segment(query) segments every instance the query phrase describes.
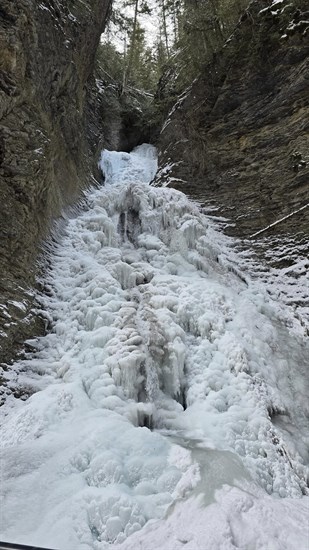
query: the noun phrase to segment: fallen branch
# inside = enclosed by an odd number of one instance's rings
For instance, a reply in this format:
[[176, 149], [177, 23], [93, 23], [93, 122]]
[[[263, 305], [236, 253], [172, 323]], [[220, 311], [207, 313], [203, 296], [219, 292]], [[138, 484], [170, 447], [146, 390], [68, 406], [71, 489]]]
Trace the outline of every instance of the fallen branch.
[[253, 234], [249, 236], [249, 238], [253, 238], [263, 233], [269, 229], [288, 219], [294, 215], [300, 212], [305, 209], [309, 206], [309, 203], [307, 203], [307, 204], [300, 208], [301, 209], [296, 210], [284, 217], [278, 220], [264, 228]]

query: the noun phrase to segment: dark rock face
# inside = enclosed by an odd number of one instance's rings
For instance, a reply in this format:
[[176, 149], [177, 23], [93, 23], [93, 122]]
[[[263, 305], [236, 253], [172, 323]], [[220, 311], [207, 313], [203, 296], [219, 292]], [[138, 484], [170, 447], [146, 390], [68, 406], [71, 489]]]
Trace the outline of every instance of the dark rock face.
[[272, 0], [254, 0], [244, 12], [231, 37], [207, 65], [200, 77], [177, 103], [164, 126], [159, 139], [161, 167], [156, 183], [178, 188], [203, 204], [215, 214], [226, 218], [225, 232], [237, 237], [244, 261], [241, 269], [249, 269], [250, 275], [264, 280], [269, 293], [274, 293], [281, 302], [291, 307], [305, 331], [309, 331], [308, 275], [309, 265], [309, 130], [308, 85], [309, 19], [308, 4], [303, 0], [283, 0], [273, 4]]
[[[176, 163], [171, 170], [166, 171], [163, 180], [201, 200], [213, 201], [221, 213], [233, 221], [230, 232], [246, 237], [309, 203], [308, 110], [308, 14], [305, 0], [283, 0], [272, 6], [272, 0], [256, 0], [251, 3], [220, 53], [216, 54], [186, 96], [180, 100], [164, 129], [159, 140], [162, 167]], [[289, 220], [288, 231], [295, 224], [297, 231], [309, 232], [308, 208], [298, 216]]]
[[7, 361], [15, 355], [19, 345], [34, 331], [41, 329], [40, 322], [33, 314], [33, 287], [39, 243], [48, 233], [52, 219], [59, 215], [62, 209], [77, 199], [82, 189], [93, 181], [99, 146], [104, 142], [115, 148], [118, 144], [120, 121], [114, 121], [109, 134], [102, 135], [103, 130], [100, 118], [104, 104], [104, 100], [98, 101], [96, 84], [92, 75], [96, 50], [107, 16], [111, 0], [39, 0], [0, 0], [0, 191], [0, 260], [1, 264], [0, 335], [0, 361]]

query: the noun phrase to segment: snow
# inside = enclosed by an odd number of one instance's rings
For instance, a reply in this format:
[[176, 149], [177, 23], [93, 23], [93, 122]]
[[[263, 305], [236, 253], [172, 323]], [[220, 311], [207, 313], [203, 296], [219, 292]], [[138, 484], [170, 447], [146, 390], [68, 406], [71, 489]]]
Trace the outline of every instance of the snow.
[[282, 322], [275, 302], [268, 297], [261, 286], [240, 275], [229, 261], [225, 237], [215, 230], [214, 223], [180, 192], [148, 186], [157, 171], [156, 150], [146, 144], [129, 153], [103, 151], [100, 163], [106, 183], [88, 194], [85, 208], [69, 220], [62, 241], [55, 247], [46, 284], [51, 294], [40, 299], [53, 328], [45, 337], [30, 342], [37, 352], [13, 366], [9, 380], [12, 388], [26, 387], [34, 393], [26, 402], [9, 395], [1, 410], [2, 540], [69, 550], [139, 549], [206, 550], [225, 549], [306, 549], [308, 502], [306, 482], [309, 443], [306, 365], [308, 361], [308, 342]]
[[284, 1], [285, 0], [273, 0], [271, 4], [265, 8], [259, 11], [260, 15], [262, 13], [269, 12], [269, 11], [274, 15], [278, 14], [277, 13], [277, 11], [273, 12], [272, 9], [273, 8], [276, 6], [275, 10], [276, 9], [277, 10], [283, 7]]
[[305, 233], [290, 234], [283, 229], [279, 236], [270, 234], [266, 231], [261, 233], [257, 238], [236, 241], [232, 239], [225, 244], [229, 253], [224, 253], [220, 263], [236, 272], [252, 286], [256, 281], [257, 289], [263, 287], [263, 291], [273, 298], [277, 312], [278, 318], [304, 338], [308, 336], [309, 326], [309, 306], [308, 295], [309, 279], [308, 238]]
[[[253, 487], [249, 485], [243, 489], [226, 485], [216, 493], [216, 501], [205, 507], [201, 496], [178, 502], [173, 511], [166, 519], [149, 523], [144, 530], [136, 533], [125, 542], [127, 543], [114, 548], [118, 550], [155, 550], [159, 548], [163, 550], [179, 550], [185, 548], [192, 550], [223, 550], [245, 549], [272, 550], [287, 550], [296, 549], [306, 550], [308, 546], [308, 529], [306, 528], [308, 516], [308, 501], [287, 499], [282, 500], [271, 498], [260, 493], [255, 493]], [[304, 526], [299, 533], [300, 525]]]

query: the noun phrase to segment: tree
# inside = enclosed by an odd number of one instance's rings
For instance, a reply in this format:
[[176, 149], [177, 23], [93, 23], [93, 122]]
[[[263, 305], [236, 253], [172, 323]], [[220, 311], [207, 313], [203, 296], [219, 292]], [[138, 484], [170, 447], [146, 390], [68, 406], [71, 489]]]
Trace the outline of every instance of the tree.
[[130, 79], [133, 68], [134, 59], [136, 63], [140, 62], [140, 52], [139, 52], [142, 41], [144, 41], [144, 33], [138, 21], [139, 14], [144, 13], [151, 13], [149, 6], [144, 0], [127, 0], [125, 7], [131, 6], [134, 7], [134, 14], [132, 26], [131, 30], [127, 31], [130, 37], [130, 42], [129, 49], [127, 57], [127, 61], [125, 69], [123, 76], [123, 93], [125, 91], [127, 84]]
[[166, 0], [161, 0], [162, 24], [163, 22], [163, 32], [165, 43], [167, 58], [171, 57], [170, 56], [169, 47], [168, 33], [167, 26], [167, 12], [168, 6]]
[[250, 0], [164, 0], [169, 3], [172, 17], [176, 18], [177, 26], [175, 44], [174, 50], [175, 54], [171, 62], [176, 65], [174, 73], [178, 76], [176, 86], [180, 91], [186, 88], [200, 73], [203, 68], [211, 59], [214, 54], [220, 50], [237, 25], [240, 15], [247, 6]]

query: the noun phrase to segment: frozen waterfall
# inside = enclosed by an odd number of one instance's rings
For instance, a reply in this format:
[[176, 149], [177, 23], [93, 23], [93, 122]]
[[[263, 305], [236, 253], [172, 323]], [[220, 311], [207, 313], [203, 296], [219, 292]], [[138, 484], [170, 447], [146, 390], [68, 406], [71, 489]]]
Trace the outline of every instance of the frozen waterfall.
[[130, 153], [103, 151], [100, 165], [105, 178], [104, 185], [87, 194], [87, 206], [67, 223], [65, 233], [55, 248], [45, 285], [49, 292], [40, 301], [52, 328], [46, 336], [31, 342], [36, 352], [15, 364], [7, 375], [9, 388], [22, 387], [32, 395], [26, 402], [9, 393], [1, 410], [1, 540], [65, 550], [104, 550], [108, 548], [128, 550], [185, 550], [288, 549], [306, 550], [307, 540], [309, 439], [308, 434], [308, 344], [276, 302], [269, 298], [261, 285], [243, 278], [229, 263], [229, 244], [211, 220], [181, 192], [149, 186], [157, 170], [156, 149], [144, 144]]

